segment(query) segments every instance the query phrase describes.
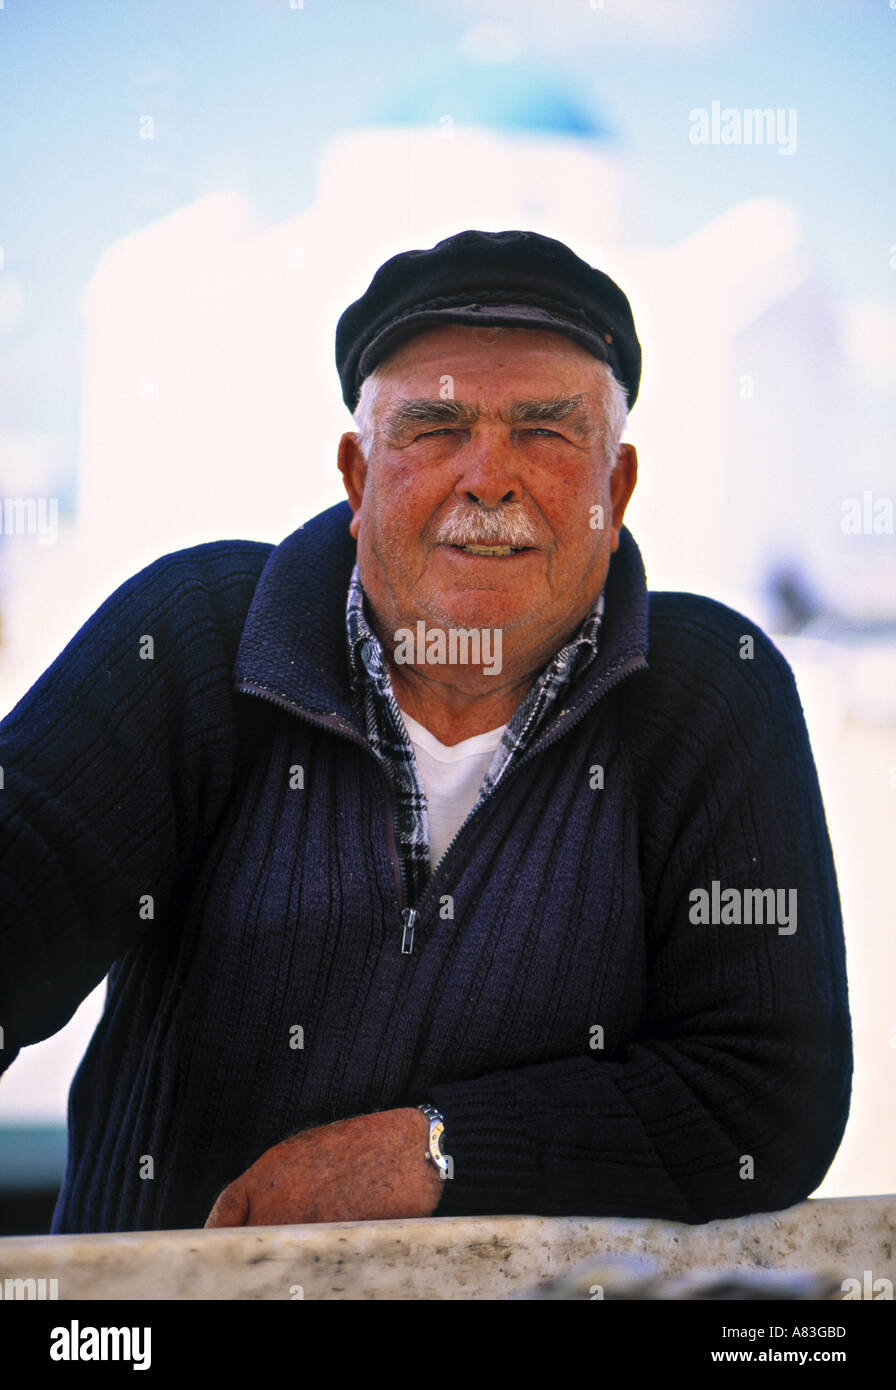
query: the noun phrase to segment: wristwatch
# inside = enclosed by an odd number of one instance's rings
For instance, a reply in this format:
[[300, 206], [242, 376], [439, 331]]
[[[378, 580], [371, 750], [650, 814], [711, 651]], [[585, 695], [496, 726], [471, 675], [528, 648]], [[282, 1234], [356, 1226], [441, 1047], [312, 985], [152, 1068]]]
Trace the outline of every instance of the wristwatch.
[[447, 1157], [442, 1151], [441, 1142], [444, 1130], [444, 1117], [434, 1106], [423, 1104], [416, 1107], [422, 1111], [429, 1121], [428, 1149], [423, 1156], [435, 1166], [443, 1181], [449, 1177], [449, 1165]]

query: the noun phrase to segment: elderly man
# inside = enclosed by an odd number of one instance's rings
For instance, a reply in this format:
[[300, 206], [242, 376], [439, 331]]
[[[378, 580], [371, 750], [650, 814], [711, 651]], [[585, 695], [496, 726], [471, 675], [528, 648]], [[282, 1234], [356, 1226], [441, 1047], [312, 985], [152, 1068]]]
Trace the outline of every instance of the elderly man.
[[[59, 1028], [108, 970], [107, 1007], [71, 1090], [69, 1163], [53, 1226], [60, 1231], [282, 1223], [511, 1212], [657, 1216], [693, 1222], [791, 1205], [818, 1186], [840, 1142], [848, 1111], [852, 1060], [842, 932], [833, 863], [815, 771], [791, 670], [749, 620], [703, 597], [647, 592], [641, 559], [622, 518], [636, 482], [636, 451], [619, 439], [638, 390], [641, 357], [628, 302], [616, 285], [557, 241], [530, 233], [466, 233], [389, 260], [337, 328], [337, 367], [359, 430], [341, 438], [338, 461], [349, 497], [274, 547], [243, 541], [199, 546], [160, 559], [113, 594], [1, 727], [6, 830], [2, 858], [5, 1058]], [[679, 531], [689, 545], [685, 477]]]

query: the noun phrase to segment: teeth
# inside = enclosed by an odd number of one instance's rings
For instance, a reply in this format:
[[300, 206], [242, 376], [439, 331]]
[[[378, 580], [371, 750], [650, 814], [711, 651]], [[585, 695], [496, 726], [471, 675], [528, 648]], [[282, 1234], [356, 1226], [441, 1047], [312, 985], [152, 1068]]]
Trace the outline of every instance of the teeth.
[[506, 556], [516, 552], [513, 547], [507, 546], [466, 545], [461, 548], [467, 553], [478, 555], [501, 556]]

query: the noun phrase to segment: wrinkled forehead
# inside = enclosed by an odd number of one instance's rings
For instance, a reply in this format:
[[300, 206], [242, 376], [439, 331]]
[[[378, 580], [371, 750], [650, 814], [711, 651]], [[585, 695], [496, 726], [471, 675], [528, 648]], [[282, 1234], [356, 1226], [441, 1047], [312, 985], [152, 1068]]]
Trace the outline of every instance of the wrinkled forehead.
[[558, 332], [518, 328], [470, 327], [459, 325], [445, 325], [423, 331], [399, 345], [364, 383], [366, 400], [380, 409], [399, 399], [435, 396], [445, 399], [459, 397], [488, 411], [518, 398], [521, 389], [526, 397], [582, 394], [596, 406], [597, 369], [604, 365], [583, 347]]

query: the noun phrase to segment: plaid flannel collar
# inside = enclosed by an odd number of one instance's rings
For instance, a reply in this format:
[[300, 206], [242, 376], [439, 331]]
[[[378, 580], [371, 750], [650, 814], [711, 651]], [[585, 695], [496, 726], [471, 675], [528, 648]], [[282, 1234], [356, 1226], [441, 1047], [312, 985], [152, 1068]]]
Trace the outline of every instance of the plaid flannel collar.
[[[410, 906], [417, 902], [431, 871], [426, 800], [418, 775], [413, 747], [396, 700], [385, 654], [367, 616], [365, 595], [356, 563], [350, 580], [346, 610], [346, 629], [352, 696], [357, 711], [364, 724], [371, 749], [384, 766], [395, 794], [397, 840], [403, 880]], [[575, 636], [557, 652], [517, 707], [507, 725], [470, 815], [485, 801], [510, 766], [526, 750], [547, 719], [557, 700], [597, 656], [598, 638], [604, 606], [603, 590], [582, 622]]]

